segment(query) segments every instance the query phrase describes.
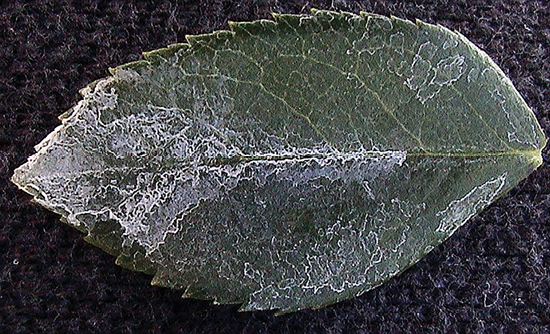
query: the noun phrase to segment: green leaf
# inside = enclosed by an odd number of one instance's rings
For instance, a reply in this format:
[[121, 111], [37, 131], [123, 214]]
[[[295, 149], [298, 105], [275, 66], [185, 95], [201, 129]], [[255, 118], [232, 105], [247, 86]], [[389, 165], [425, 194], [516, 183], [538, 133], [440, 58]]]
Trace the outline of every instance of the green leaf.
[[281, 312], [320, 307], [362, 294], [405, 270], [450, 236], [471, 217], [514, 186], [542, 163], [541, 150], [547, 142], [535, 117], [511, 83], [490, 58], [461, 35], [439, 26], [374, 15], [314, 11], [312, 15], [274, 15], [274, 20], [230, 24], [230, 30], [188, 37], [188, 42], [143, 54], [146, 59], [111, 69], [112, 76], [94, 82], [82, 91], [83, 101], [61, 116], [62, 124], [36, 147], [37, 153], [16, 170], [12, 180], [44, 206], [61, 214], [66, 222], [87, 234], [86, 240], [116, 256], [120, 266], [154, 275], [152, 284], [185, 290], [184, 297], [212, 299], [217, 303], [243, 303], [242, 310], [277, 309]]

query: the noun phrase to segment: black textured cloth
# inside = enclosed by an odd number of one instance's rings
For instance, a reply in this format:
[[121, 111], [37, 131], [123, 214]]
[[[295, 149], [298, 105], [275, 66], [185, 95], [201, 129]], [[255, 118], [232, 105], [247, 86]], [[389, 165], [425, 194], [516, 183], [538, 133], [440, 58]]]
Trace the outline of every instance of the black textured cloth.
[[107, 68], [140, 59], [141, 52], [184, 41], [185, 35], [203, 33], [227, 28], [227, 21], [246, 21], [270, 17], [271, 12], [304, 13], [312, 7], [357, 12], [361, 10], [440, 24], [459, 31], [488, 53], [506, 72], [536, 114], [548, 137], [550, 101], [550, 3], [544, 0], [473, 1], [469, 0], [363, 1], [291, 1], [263, 0], [223, 1], [219, 0], [170, 2], [165, 0], [153, 2], [127, 1], [70, 1], [0, 1], [0, 333], [354, 333], [550, 333], [550, 171], [548, 163], [548, 149], [544, 149], [544, 164], [526, 180], [471, 221], [417, 264], [384, 285], [357, 298], [318, 310], [306, 310], [277, 317], [271, 312], [238, 313], [238, 306], [218, 306], [206, 301], [180, 299], [180, 292], [150, 286], [150, 276], [123, 269], [114, 264], [114, 258], [85, 242], [76, 230], [58, 221], [59, 216], [29, 201], [30, 197], [9, 182], [13, 169], [25, 162], [36, 144], [60, 123], [56, 117], [79, 101], [78, 89], [95, 80], [108, 75]]

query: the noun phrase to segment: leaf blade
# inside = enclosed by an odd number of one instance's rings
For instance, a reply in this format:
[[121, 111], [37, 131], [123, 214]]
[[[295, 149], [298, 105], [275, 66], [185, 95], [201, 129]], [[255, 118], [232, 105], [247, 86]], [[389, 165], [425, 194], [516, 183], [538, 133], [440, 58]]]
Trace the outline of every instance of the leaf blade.
[[113, 68], [113, 76], [95, 83], [84, 92], [84, 101], [63, 116], [63, 124], [37, 147], [38, 153], [16, 171], [12, 181], [37, 197], [37, 202], [63, 215], [68, 223], [89, 233], [86, 240], [116, 255], [118, 265], [155, 275], [152, 284], [186, 290], [183, 296], [216, 300], [221, 303], [243, 303], [242, 310], [278, 309], [284, 312], [307, 307], [318, 307], [352, 297], [378, 285], [412, 265], [474, 215], [523, 179], [542, 162], [540, 152], [546, 140], [533, 114], [509, 80], [488, 56], [460, 35], [438, 26], [373, 15], [315, 11], [312, 16], [274, 15], [275, 22], [231, 23], [232, 31], [187, 37], [188, 43], [144, 54], [146, 60]]

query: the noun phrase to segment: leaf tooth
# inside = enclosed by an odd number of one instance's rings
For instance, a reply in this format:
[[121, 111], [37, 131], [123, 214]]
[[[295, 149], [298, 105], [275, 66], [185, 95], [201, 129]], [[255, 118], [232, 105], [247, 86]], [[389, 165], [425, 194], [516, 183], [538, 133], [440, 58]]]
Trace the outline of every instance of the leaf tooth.
[[243, 34], [247, 35], [252, 33], [250, 30], [254, 28], [256, 25], [251, 22], [242, 22], [228, 21], [228, 25], [231, 31], [237, 34]]
[[257, 308], [255, 304], [249, 300], [248, 300], [241, 305], [238, 310], [240, 312], [247, 312], [252, 311], [263, 310], [258, 308]]
[[115, 261], [116, 264], [128, 269], [135, 271], [143, 272], [150, 275], [155, 275], [157, 269], [145, 256], [144, 254], [136, 253], [130, 255], [122, 254], [118, 255]]
[[272, 15], [275, 21], [281, 26], [293, 29], [319, 30], [336, 29], [343, 27], [348, 28], [353, 28], [361, 17], [356, 14], [342, 11], [340, 12], [325, 10], [311, 9], [312, 15], [279, 14], [273, 13]]
[[250, 22], [239, 22], [229, 21], [228, 24], [231, 31], [238, 35], [252, 35], [260, 33], [271, 32], [276, 30], [277, 24], [271, 20], [267, 20], [263, 19], [265, 20], [261, 20]]
[[191, 298], [203, 300], [212, 300], [215, 298], [207, 292], [207, 290], [202, 287], [200, 287], [196, 285], [189, 285], [185, 290], [183, 294], [182, 293], [182, 298]]
[[[61, 122], [64, 119], [68, 118], [75, 110], [75, 108], [73, 107], [64, 112], [58, 116], [58, 118]], [[82, 93], [81, 95], [83, 95]]]
[[296, 303], [291, 306], [287, 305], [287, 306], [282, 307], [276, 304], [272, 304], [268, 306], [265, 305], [259, 306], [252, 298], [247, 301], [243, 303], [238, 310], [238, 312], [244, 312], [268, 310], [274, 310], [276, 316], [278, 316], [297, 311], [304, 308], [299, 306]]
[[[102, 78], [93, 81], [84, 87], [79, 90], [79, 94], [83, 97], [84, 97], [92, 91], [93, 91], [98, 82], [99, 82], [104, 79]], [[73, 109], [72, 107], [71, 110]]]
[[156, 272], [153, 277], [150, 284], [154, 286], [171, 288], [178, 290], [182, 290], [186, 289], [186, 286], [182, 284], [181, 279], [177, 277], [177, 273], [171, 272], [170, 270], [160, 266]]
[[294, 22], [298, 24], [300, 23], [300, 20], [298, 19], [298, 15], [294, 14], [271, 13], [271, 17], [273, 17], [273, 21], [280, 23], [288, 24]]
[[322, 10], [315, 8], [311, 8], [310, 11], [313, 15], [315, 15], [320, 12], [322, 11]]
[[110, 71], [111, 75], [115, 75], [116, 71], [121, 70], [132, 70], [137, 71], [143, 68], [148, 67], [152, 64], [149, 61], [145, 60], [137, 60], [139, 61], [135, 61], [118, 66], [114, 68], [109, 68], [109, 73]]
[[166, 59], [174, 56], [178, 52], [183, 49], [185, 50], [189, 48], [189, 44], [185, 43], [178, 43], [172, 44], [166, 47], [151, 51], [142, 53], [143, 57], [148, 61], [153, 62], [157, 61], [159, 58]]
[[366, 19], [370, 17], [378, 17], [382, 16], [385, 17], [385, 16], [378, 14], [362, 11], [361, 12], [360, 10], [359, 15], [362, 17]]
[[186, 35], [185, 37], [188, 43], [194, 48], [199, 48], [203, 46], [215, 47], [216, 46], [224, 43], [231, 38], [236, 34], [232, 31], [228, 30], [221, 30], [212, 33], [197, 35]]
[[398, 27], [404, 29], [402, 30], [406, 30], [420, 27], [419, 22], [423, 24], [423, 22], [417, 19], [416, 23], [409, 20], [400, 18], [392, 15], [390, 15], [390, 19], [391, 19], [395, 27]]
[[236, 299], [236, 297], [234, 296], [230, 296], [227, 294], [225, 295], [220, 295], [216, 296], [213, 300], [213, 304], [217, 305], [242, 304], [243, 302], [244, 301], [240, 299]]
[[273, 314], [276, 316], [281, 316], [290, 313], [295, 312], [300, 310], [302, 308], [296, 307], [287, 307], [289, 308], [284, 308], [276, 310], [277, 311]]
[[273, 20], [278, 24], [283, 26], [285, 25], [291, 28], [297, 28], [300, 24], [301, 19], [302, 15], [290, 14], [272, 13]]
[[417, 19], [416, 18], [415, 23], [419, 28], [423, 26], [424, 25], [426, 24], [422, 21], [423, 20]]
[[316, 18], [320, 21], [325, 22], [330, 25], [330, 27], [334, 28], [343, 27], [350, 27], [353, 21], [362, 17], [354, 13], [344, 11], [336, 12], [337, 11], [311, 9], [311, 11], [315, 18]]

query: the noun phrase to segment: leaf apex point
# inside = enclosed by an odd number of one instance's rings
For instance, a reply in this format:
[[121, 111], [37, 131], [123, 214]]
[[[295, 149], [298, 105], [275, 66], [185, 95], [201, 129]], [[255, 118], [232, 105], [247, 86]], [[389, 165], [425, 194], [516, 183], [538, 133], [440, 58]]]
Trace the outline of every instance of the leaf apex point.
[[542, 149], [540, 150], [538, 150], [538, 154], [534, 154], [532, 160], [533, 158], [534, 166], [535, 166], [534, 169], [536, 169], [541, 166], [544, 162], [544, 160], [542, 154]]

